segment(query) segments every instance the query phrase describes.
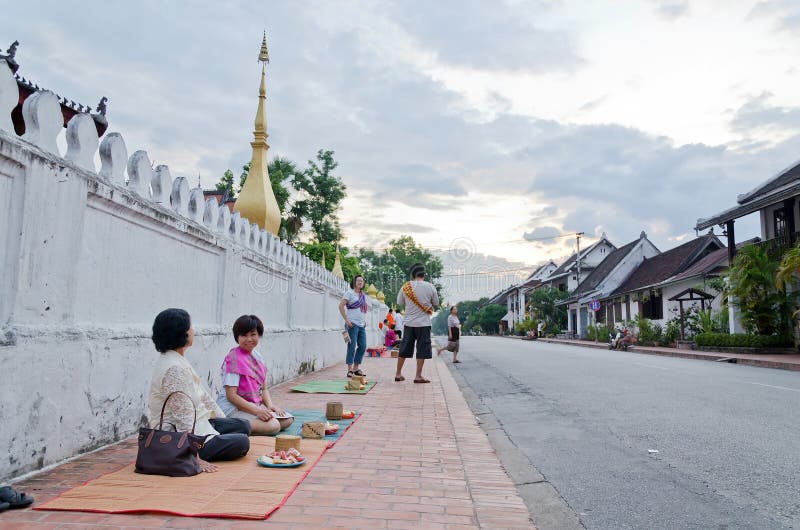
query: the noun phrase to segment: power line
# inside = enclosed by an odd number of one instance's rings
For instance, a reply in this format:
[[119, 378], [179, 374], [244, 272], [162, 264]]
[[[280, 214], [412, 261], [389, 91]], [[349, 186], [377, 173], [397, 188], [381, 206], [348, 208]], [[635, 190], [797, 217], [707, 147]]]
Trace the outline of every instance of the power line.
[[[526, 238], [511, 240], [482, 243], [482, 246], [490, 246], [515, 243], [525, 243], [575, 237], [576, 233], [570, 233], [566, 234], [561, 234], [553, 236], [549, 236], [536, 238]], [[416, 244], [426, 250], [450, 250], [454, 251], [463, 250], [463, 247], [454, 246], [452, 243], [446, 246], [428, 245], [422, 245], [418, 243]], [[369, 247], [357, 245], [352, 245], [348, 247], [355, 250], [382, 251], [391, 249], [393, 247]]]

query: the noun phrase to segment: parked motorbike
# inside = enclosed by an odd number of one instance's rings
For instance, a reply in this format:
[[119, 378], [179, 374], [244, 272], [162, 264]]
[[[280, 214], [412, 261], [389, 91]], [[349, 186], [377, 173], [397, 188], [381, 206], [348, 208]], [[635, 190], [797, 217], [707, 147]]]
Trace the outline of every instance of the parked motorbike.
[[616, 335], [609, 334], [609, 339], [608, 350], [618, 350], [627, 351], [636, 342], [636, 338], [632, 335], [628, 333], [627, 329], [622, 329], [617, 331]]

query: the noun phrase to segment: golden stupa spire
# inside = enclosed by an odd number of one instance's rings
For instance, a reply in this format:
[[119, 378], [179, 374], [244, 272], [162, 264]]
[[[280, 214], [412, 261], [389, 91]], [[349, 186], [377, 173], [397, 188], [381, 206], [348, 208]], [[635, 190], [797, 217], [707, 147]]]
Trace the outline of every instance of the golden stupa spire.
[[343, 272], [340, 257], [340, 253], [337, 245], [336, 250], [335, 259], [333, 267], [331, 271], [333, 275], [340, 279], [344, 279], [344, 275]]
[[325, 253], [323, 250], [321, 260], [320, 259], [320, 264], [322, 267], [327, 269], [326, 264], [326, 260]]
[[273, 192], [268, 172], [267, 161], [267, 152], [269, 148], [267, 141], [267, 124], [265, 104], [266, 95], [265, 84], [265, 67], [269, 60], [265, 31], [258, 59], [262, 64], [262, 69], [259, 93], [259, 101], [254, 124], [254, 140], [251, 144], [252, 150], [252, 155], [249, 174], [234, 206], [234, 210], [276, 236], [280, 228], [281, 218], [279, 207]]

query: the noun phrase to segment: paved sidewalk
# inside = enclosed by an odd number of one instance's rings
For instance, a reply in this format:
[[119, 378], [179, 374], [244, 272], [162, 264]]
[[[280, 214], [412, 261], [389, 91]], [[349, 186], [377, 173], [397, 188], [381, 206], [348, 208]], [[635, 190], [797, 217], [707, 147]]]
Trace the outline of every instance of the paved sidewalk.
[[[270, 389], [277, 404], [290, 409], [323, 408], [328, 400], [342, 401], [345, 407], [365, 413], [327, 453], [284, 505], [265, 521], [246, 521], [149, 515], [112, 515], [75, 512], [13, 511], [0, 512], [0, 528], [52, 529], [103, 528], [309, 528], [471, 529], [478, 528], [533, 528], [529, 513], [476, 421], [442, 358], [426, 363], [425, 375], [433, 381], [429, 384], [412, 384], [414, 361], [405, 365], [406, 382], [394, 383], [395, 358], [366, 358], [363, 368], [378, 384], [367, 395], [291, 394], [289, 388], [298, 382], [319, 379], [343, 378], [345, 365], [337, 365]], [[17, 483], [13, 486], [36, 496], [37, 503], [134, 460], [136, 451], [134, 439], [130, 439]]]
[[[638, 353], [715, 361], [725, 360], [729, 362], [772, 368], [800, 371], [800, 354], [781, 353], [767, 354], [747, 354], [727, 353], [693, 350], [687, 350], [663, 347], [647, 347], [635, 345], [630, 351], [634, 353]], [[585, 347], [604, 349], [609, 348], [606, 342], [595, 343], [590, 341], [542, 338], [538, 341], [559, 344], [566, 344]]]

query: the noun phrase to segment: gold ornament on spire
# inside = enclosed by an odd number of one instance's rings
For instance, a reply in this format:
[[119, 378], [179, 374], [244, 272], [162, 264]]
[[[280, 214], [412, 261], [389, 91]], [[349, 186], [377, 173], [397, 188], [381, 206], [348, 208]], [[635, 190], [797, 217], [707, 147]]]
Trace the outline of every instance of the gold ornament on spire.
[[281, 216], [277, 201], [274, 194], [268, 172], [267, 161], [267, 154], [269, 147], [267, 140], [267, 122], [265, 106], [266, 93], [265, 86], [265, 66], [269, 59], [266, 44], [266, 35], [264, 32], [259, 59], [262, 65], [261, 81], [259, 91], [259, 102], [254, 124], [254, 140], [251, 144], [252, 152], [249, 174], [235, 203], [234, 210], [240, 212], [242, 216], [257, 224], [261, 228], [270, 232], [274, 235], [278, 235], [281, 221]]
[[269, 61], [269, 57], [267, 45], [266, 40], [266, 32], [264, 31], [262, 42], [258, 59], [258, 61], [262, 63], [262, 70]]
[[384, 303], [385, 301], [385, 296], [383, 292], [384, 291], [379, 291], [377, 294], [376, 298], [379, 302]]
[[323, 250], [322, 255], [320, 262], [320, 265], [324, 268], [326, 268], [326, 262], [325, 253]]
[[377, 295], [377, 288], [373, 285], [375, 284], [370, 284], [366, 290], [366, 294], [372, 298], [375, 299]]
[[344, 279], [344, 275], [343, 272], [340, 257], [340, 253], [337, 245], [334, 264], [331, 272], [335, 276], [340, 279]]

